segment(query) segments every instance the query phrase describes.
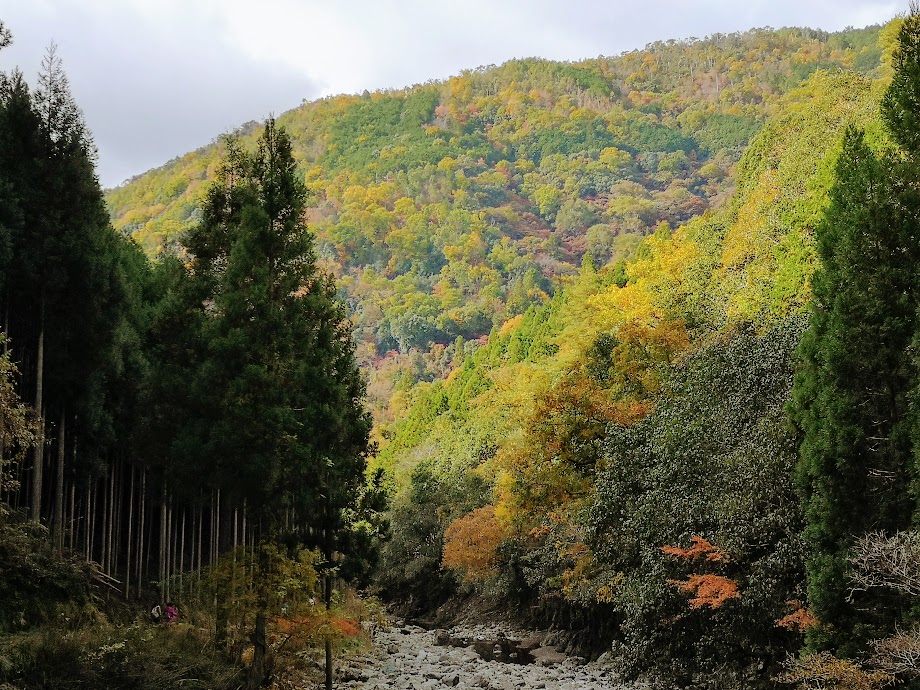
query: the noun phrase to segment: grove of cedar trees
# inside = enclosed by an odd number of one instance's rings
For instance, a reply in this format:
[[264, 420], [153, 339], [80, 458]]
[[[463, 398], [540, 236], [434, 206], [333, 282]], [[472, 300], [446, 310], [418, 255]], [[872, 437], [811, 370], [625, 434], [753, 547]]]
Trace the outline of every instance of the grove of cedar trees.
[[[3, 403], [0, 532], [21, 519], [46, 527], [56, 552], [84, 559], [97, 582], [114, 596], [251, 603], [255, 619], [256, 661], [265, 649], [265, 620], [277, 610], [278, 573], [302, 570], [305, 588], [318, 570], [361, 576], [369, 557], [347, 533], [366, 516], [365, 463], [370, 450], [370, 420], [345, 307], [337, 299], [334, 278], [318, 266], [303, 212], [309, 193], [296, 171], [288, 134], [269, 119], [252, 152], [228, 142], [228, 153], [182, 253], [151, 262], [132, 239], [113, 229], [95, 172], [95, 150], [54, 45], [48, 50], [34, 91], [18, 71], [0, 75], [0, 273]], [[0, 607], [0, 632], [35, 623], [22, 613], [49, 593], [21, 591], [13, 580]], [[229, 603], [217, 611], [217, 640], [227, 633]], [[234, 591], [221, 584], [221, 562], [231, 558]], [[260, 687], [267, 670], [255, 662], [248, 683]]]

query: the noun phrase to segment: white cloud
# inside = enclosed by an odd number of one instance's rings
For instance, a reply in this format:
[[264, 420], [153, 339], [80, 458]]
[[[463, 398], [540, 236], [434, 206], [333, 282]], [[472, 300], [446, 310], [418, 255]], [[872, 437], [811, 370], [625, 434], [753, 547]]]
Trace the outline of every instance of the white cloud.
[[617, 54], [656, 40], [739, 31], [756, 26], [811, 26], [832, 30], [884, 21], [906, 8], [906, 3], [887, 0], [750, 0], [744, 4], [733, 0], [648, 0], [642, 3], [605, 0], [334, 0], [99, 0], [0, 0], [0, 16], [14, 32], [15, 45], [0, 54], [0, 70], [19, 63], [30, 77], [36, 72], [44, 47], [53, 38], [58, 44], [77, 96], [100, 148], [100, 174], [107, 185], [201, 145], [243, 122], [291, 108], [305, 98], [345, 92], [391, 88], [447, 77], [464, 69], [526, 56], [568, 59]]

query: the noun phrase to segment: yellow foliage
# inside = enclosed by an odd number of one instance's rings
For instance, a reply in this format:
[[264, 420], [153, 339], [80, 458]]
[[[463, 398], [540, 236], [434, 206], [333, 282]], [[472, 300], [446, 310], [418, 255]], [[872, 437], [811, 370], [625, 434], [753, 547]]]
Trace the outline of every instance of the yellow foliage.
[[507, 335], [515, 329], [519, 327], [523, 321], [523, 314], [520, 314], [504, 322], [500, 328], [499, 335]]
[[498, 562], [496, 549], [507, 536], [507, 529], [496, 517], [495, 507], [491, 505], [475, 510], [452, 522], [445, 532], [442, 566], [448, 569], [463, 571], [465, 580], [469, 582], [485, 580], [495, 575]]
[[805, 690], [877, 690], [893, 683], [895, 678], [884, 672], [865, 670], [859, 663], [837, 658], [828, 652], [816, 653], [789, 662], [785, 671], [775, 679], [781, 682], [794, 685]]

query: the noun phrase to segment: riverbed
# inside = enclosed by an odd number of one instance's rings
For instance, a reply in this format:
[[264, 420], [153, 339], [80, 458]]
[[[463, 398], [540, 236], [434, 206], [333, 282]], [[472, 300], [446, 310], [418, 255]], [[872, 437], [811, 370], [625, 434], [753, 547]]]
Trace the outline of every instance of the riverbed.
[[548, 644], [549, 639], [539, 633], [515, 630], [501, 624], [457, 627], [445, 630], [426, 630], [420, 627], [401, 623], [374, 631], [374, 645], [370, 652], [347, 661], [337, 674], [336, 688], [354, 690], [434, 690], [444, 688], [462, 690], [623, 690], [627, 685], [619, 682], [603, 658], [597, 662], [587, 662], [584, 658], [566, 655]]

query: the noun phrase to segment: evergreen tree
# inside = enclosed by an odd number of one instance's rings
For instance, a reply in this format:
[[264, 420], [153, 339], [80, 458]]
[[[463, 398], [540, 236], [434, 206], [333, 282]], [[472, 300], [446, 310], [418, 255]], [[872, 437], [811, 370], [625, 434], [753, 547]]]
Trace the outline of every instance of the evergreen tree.
[[316, 514], [318, 493], [298, 495], [291, 487], [318, 492], [317, 478], [341, 472], [346, 476], [327, 481], [336, 488], [358, 486], [346, 477], [363, 477], [363, 456], [368, 446], [369, 420], [360, 403], [364, 388], [354, 359], [349, 322], [336, 297], [334, 281], [316, 267], [311, 236], [302, 219], [307, 192], [297, 175], [288, 136], [269, 119], [255, 154], [248, 154], [232, 145], [224, 171], [208, 196], [202, 224], [192, 232], [187, 243], [195, 258], [192, 270], [205, 287], [211, 319], [205, 326], [210, 358], [204, 374], [221, 397], [209, 436], [211, 455], [221, 463], [217, 470], [222, 484], [264, 520], [275, 523], [292, 506], [303, 515]]
[[[198, 386], [210, 396], [206, 456], [216, 459], [211, 471], [229, 500], [245, 505], [262, 524], [263, 539], [277, 539], [291, 514], [319, 534], [328, 560], [332, 558], [334, 532], [342, 528], [343, 511], [357, 502], [369, 440], [370, 420], [362, 405], [363, 383], [355, 361], [350, 326], [342, 306], [337, 302], [334, 281], [316, 267], [311, 236], [303, 220], [307, 191], [298, 176], [288, 135], [269, 119], [254, 154], [242, 151], [231, 141], [227, 161], [205, 204], [203, 222], [189, 235], [188, 246], [194, 255], [193, 269], [208, 317], [202, 327], [208, 350]], [[261, 683], [265, 645], [266, 599], [260, 596], [254, 640], [256, 648], [251, 684]], [[301, 541], [311, 540], [304, 530], [297, 530]]]
[[918, 255], [913, 236], [913, 221], [906, 213], [898, 182], [898, 163], [875, 155], [866, 144], [863, 133], [851, 128], [845, 135], [830, 205], [816, 235], [821, 266], [814, 276], [811, 325], [801, 345], [802, 366], [794, 388], [794, 416], [803, 433], [799, 469], [807, 521], [806, 535], [811, 551], [808, 568], [809, 601], [822, 625], [812, 634], [812, 644], [850, 654], [879, 626], [888, 625], [894, 612], [877, 602], [855, 602], [849, 597], [848, 554], [854, 538], [870, 530], [896, 530], [910, 525], [911, 503], [909, 494], [910, 448], [908, 409], [912, 372], [907, 350], [916, 328], [915, 266]]
[[803, 366], [795, 384], [795, 417], [803, 433], [799, 471], [808, 524], [806, 535], [812, 551], [808, 567], [809, 597], [821, 625], [811, 633], [811, 644], [853, 654], [867, 637], [897, 620], [908, 604], [892, 596], [882, 601], [877, 594], [851, 592], [848, 558], [853, 539], [871, 530], [893, 531], [907, 528], [917, 512], [914, 460], [920, 441], [916, 419], [917, 362], [911, 347], [918, 337], [917, 263], [920, 258], [920, 200], [915, 185], [920, 176], [920, 15], [916, 2], [901, 26], [893, 59], [894, 77], [882, 103], [882, 117], [899, 149], [876, 155], [867, 145], [863, 133], [850, 129], [846, 134], [829, 208], [816, 236], [822, 266], [813, 279], [812, 325], [802, 344]]

